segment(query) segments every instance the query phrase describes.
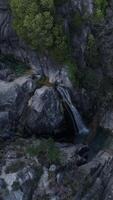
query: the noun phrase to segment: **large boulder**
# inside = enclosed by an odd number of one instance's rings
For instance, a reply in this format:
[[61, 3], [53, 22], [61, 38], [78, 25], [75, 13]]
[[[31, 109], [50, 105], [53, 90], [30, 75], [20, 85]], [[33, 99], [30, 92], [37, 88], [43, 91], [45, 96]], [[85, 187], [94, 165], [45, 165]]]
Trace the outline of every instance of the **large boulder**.
[[27, 114], [25, 112], [25, 114], [24, 121], [25, 119], [24, 125], [24, 129], [30, 134], [34, 134], [32, 133], [39, 134], [47, 134], [56, 133], [62, 130], [61, 129], [61, 128], [64, 117], [64, 115], [62, 111], [59, 99], [53, 87], [43, 86], [35, 91], [34, 95], [32, 97], [29, 101], [28, 107]]

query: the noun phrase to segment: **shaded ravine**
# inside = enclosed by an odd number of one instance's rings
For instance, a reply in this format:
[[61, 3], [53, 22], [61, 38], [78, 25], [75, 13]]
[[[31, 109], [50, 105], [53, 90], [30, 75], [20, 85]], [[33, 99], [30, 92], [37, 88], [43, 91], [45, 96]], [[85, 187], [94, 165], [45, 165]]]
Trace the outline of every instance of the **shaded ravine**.
[[75, 132], [76, 132], [76, 128], [77, 128], [79, 135], [85, 135], [89, 134], [89, 129], [87, 128], [86, 127], [77, 109], [73, 104], [69, 93], [67, 89], [66, 88], [62, 86], [59, 86], [58, 85], [57, 90], [61, 97], [63, 101], [70, 116], [72, 120]]

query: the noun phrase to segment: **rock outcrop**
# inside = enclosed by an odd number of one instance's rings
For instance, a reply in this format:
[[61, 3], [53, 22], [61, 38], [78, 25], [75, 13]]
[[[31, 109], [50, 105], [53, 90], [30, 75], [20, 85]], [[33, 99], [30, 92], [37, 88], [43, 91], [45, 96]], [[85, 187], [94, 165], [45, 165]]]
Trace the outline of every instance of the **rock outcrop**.
[[[51, 146], [51, 142], [45, 141], [41, 142], [40, 140], [32, 139], [27, 140], [19, 139], [18, 140], [5, 147], [3, 153], [1, 156], [0, 179], [0, 199], [7, 200], [11, 199], [12, 200], [38, 200], [47, 199], [54, 200], [66, 200], [70, 199], [81, 200], [94, 200], [92, 199], [101, 200], [112, 200], [113, 198], [112, 185], [113, 187], [113, 152], [107, 150], [101, 151], [89, 162], [87, 164], [87, 158], [84, 163], [77, 162], [81, 159], [81, 161], [88, 156], [88, 150], [87, 146], [83, 145], [77, 145], [62, 144], [56, 143]], [[60, 153], [58, 158], [60, 162], [55, 163], [55, 161], [49, 160], [53, 152], [55, 157], [57, 155], [57, 151]], [[47, 148], [52, 149], [48, 153]]]
[[22, 114], [25, 109], [27, 105], [28, 100], [30, 97], [35, 88], [35, 84], [32, 79], [28, 76], [24, 76], [24, 77], [19, 78], [14, 81], [9, 83], [9, 82], [0, 81], [0, 135], [1, 137], [5, 137], [6, 134], [10, 135], [10, 132], [15, 132]]

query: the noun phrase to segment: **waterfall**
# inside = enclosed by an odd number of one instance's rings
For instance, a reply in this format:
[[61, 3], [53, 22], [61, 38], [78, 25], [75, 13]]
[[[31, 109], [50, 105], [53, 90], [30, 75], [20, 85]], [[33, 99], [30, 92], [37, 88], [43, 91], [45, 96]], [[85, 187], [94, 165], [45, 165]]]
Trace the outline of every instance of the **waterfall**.
[[67, 109], [71, 117], [74, 127], [75, 129], [77, 126], [78, 132], [80, 135], [84, 135], [89, 133], [89, 131], [84, 124], [82, 119], [77, 109], [73, 104], [69, 93], [67, 89], [66, 88], [62, 86], [58, 86], [57, 89], [58, 92], [62, 98], [63, 102], [64, 102]]

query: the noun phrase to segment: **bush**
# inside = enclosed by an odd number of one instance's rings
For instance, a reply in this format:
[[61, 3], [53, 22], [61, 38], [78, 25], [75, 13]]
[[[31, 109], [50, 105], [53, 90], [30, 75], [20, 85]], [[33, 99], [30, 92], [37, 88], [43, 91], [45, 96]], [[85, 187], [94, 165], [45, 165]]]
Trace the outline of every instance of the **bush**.
[[52, 54], [56, 60], [58, 60], [60, 62], [64, 62], [64, 61], [67, 57], [69, 53], [68, 50], [67, 43], [67, 39], [63, 32], [61, 25], [56, 25], [53, 29], [53, 43]]
[[69, 77], [73, 84], [77, 86], [79, 85], [78, 72], [77, 74], [78, 69], [77, 71], [77, 66], [75, 62], [76, 61], [72, 61], [69, 60], [65, 61], [65, 63], [67, 66]]
[[38, 156], [38, 158], [41, 158], [42, 156], [42, 159], [50, 164], [55, 163], [59, 163], [61, 162], [60, 158], [61, 160], [61, 157], [59, 149], [56, 147], [53, 139], [49, 138], [48, 140], [42, 139], [39, 144], [32, 145], [29, 147], [28, 147], [26, 152], [31, 156]]
[[93, 21], [96, 23], [101, 22], [104, 18], [106, 14], [106, 8], [108, 4], [107, 0], [95, 0], [94, 3], [95, 13], [94, 14]]
[[94, 3], [96, 9], [100, 9], [103, 15], [104, 17], [106, 13], [106, 8], [108, 4], [107, 0], [95, 0]]
[[74, 31], [78, 31], [78, 28], [79, 30], [82, 26], [84, 22], [84, 19], [82, 15], [81, 15], [79, 11], [75, 11], [77, 12], [72, 13], [72, 16], [71, 27], [73, 31], [76, 30]]

